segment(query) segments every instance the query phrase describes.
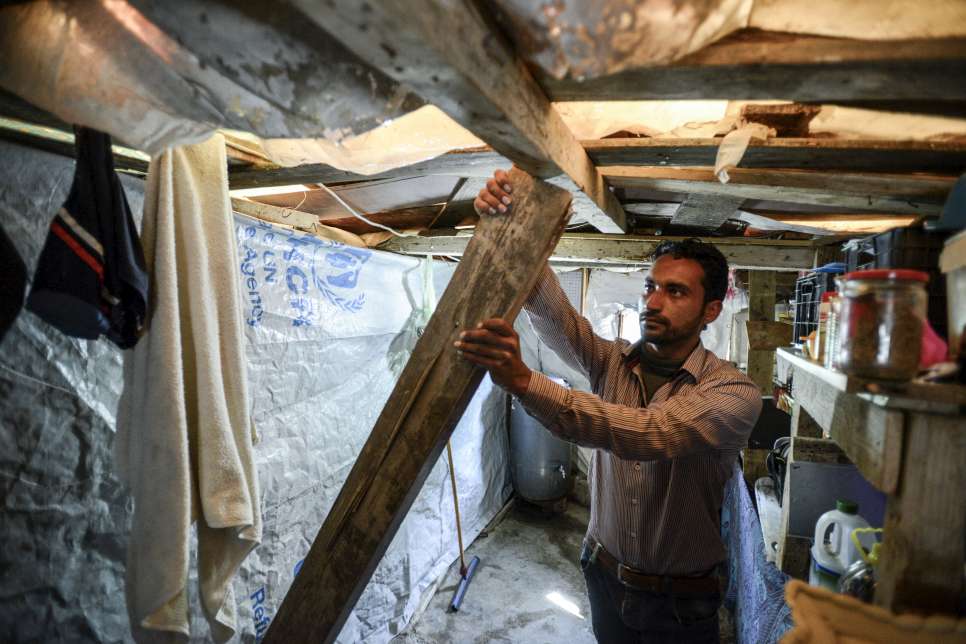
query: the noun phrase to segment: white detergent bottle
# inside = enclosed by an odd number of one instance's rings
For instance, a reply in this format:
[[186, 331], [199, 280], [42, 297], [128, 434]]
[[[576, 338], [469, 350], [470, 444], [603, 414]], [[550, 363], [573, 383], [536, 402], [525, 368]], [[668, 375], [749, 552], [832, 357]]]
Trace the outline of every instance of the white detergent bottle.
[[868, 528], [870, 524], [858, 514], [858, 504], [848, 500], [836, 500], [836, 508], [821, 515], [816, 524], [814, 542], [811, 551], [811, 562], [809, 580], [810, 585], [823, 587], [837, 592], [839, 578], [852, 563], [860, 559], [861, 555], [850, 537], [852, 531], [858, 528]]

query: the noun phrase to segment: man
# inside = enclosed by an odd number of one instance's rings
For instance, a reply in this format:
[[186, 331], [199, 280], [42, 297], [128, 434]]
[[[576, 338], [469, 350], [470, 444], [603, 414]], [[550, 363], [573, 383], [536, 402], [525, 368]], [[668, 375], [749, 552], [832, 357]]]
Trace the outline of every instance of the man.
[[[715, 568], [727, 556], [720, 535], [720, 511], [724, 489], [738, 454], [745, 445], [762, 407], [758, 387], [745, 375], [701, 346], [700, 332], [720, 314], [727, 287], [728, 266], [724, 256], [711, 245], [693, 240], [663, 243], [656, 249], [640, 300], [641, 341], [633, 345], [623, 340], [607, 341], [594, 334], [590, 324], [573, 309], [548, 265], [524, 307], [542, 339], [566, 361], [587, 373], [594, 393], [571, 391], [532, 371], [522, 362], [517, 334], [506, 320], [491, 319], [462, 334], [456, 345], [464, 359], [487, 368], [493, 381], [517, 397], [530, 414], [559, 437], [595, 449], [590, 472], [591, 514], [581, 562], [587, 584], [595, 635], [600, 642], [718, 642], [717, 612], [721, 599]], [[510, 213], [513, 189], [505, 172], [498, 171], [473, 203], [480, 214]]]

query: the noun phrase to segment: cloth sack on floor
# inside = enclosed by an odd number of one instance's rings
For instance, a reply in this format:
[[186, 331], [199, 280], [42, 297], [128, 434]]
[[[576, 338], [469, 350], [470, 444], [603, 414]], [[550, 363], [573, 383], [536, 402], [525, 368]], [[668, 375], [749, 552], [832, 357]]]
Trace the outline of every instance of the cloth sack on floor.
[[907, 644], [966, 644], [966, 621], [947, 616], [897, 615], [880, 607], [866, 604], [855, 598], [812, 586], [797, 580], [790, 580], [786, 587], [786, 600], [791, 608], [795, 626], [781, 640], [782, 644], [889, 644], [900, 642]]
[[151, 280], [147, 333], [133, 351], [125, 354], [123, 395], [119, 404], [116, 457], [119, 474], [131, 489], [135, 505], [127, 562], [126, 595], [135, 639], [151, 639], [151, 630], [189, 635], [187, 588], [192, 523], [197, 523], [199, 595], [214, 641], [226, 641], [236, 632], [236, 606], [230, 583], [241, 562], [261, 538], [259, 491], [253, 459], [254, 430], [251, 422], [233, 221], [228, 192], [225, 145], [220, 134], [204, 143], [172, 149], [152, 161], [147, 180], [142, 239]]

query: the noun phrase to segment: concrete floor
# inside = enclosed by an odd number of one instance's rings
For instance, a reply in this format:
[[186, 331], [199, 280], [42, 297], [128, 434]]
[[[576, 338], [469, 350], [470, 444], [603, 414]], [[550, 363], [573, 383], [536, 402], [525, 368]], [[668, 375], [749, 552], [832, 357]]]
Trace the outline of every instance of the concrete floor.
[[[563, 514], [548, 515], [540, 509], [521, 501], [516, 501], [502, 520], [484, 537], [478, 538], [467, 550], [466, 561], [477, 555], [481, 560], [459, 612], [451, 613], [446, 611], [459, 583], [459, 562], [454, 563], [426, 609], [406, 631], [392, 640], [392, 644], [486, 644], [492, 642], [539, 644], [595, 644], [585, 584], [578, 562], [581, 544], [589, 518], [587, 509], [571, 501]], [[734, 632], [729, 613], [722, 607], [719, 615], [722, 644], [734, 644]]]
[[477, 539], [466, 551], [467, 563], [474, 554], [482, 559], [459, 612], [450, 614], [446, 609], [456, 590], [459, 578], [459, 561], [453, 565], [426, 610], [406, 632], [393, 640], [393, 644], [422, 644], [506, 642], [536, 644], [591, 644], [595, 642], [589, 619], [589, 609], [583, 577], [578, 565], [580, 546], [588, 520], [588, 509], [571, 502], [565, 513], [546, 517], [540, 509], [517, 501], [502, 521], [484, 538]]

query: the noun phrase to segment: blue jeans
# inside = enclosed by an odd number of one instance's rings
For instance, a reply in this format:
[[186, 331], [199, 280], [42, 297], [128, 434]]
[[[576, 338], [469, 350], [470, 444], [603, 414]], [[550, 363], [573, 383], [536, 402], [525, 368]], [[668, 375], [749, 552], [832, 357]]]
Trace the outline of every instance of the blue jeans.
[[584, 574], [591, 606], [593, 630], [599, 644], [620, 644], [697, 643], [719, 644], [718, 612], [721, 602], [721, 593], [655, 593], [627, 587], [596, 561], [590, 563], [590, 549], [585, 545], [581, 554], [580, 564]]

